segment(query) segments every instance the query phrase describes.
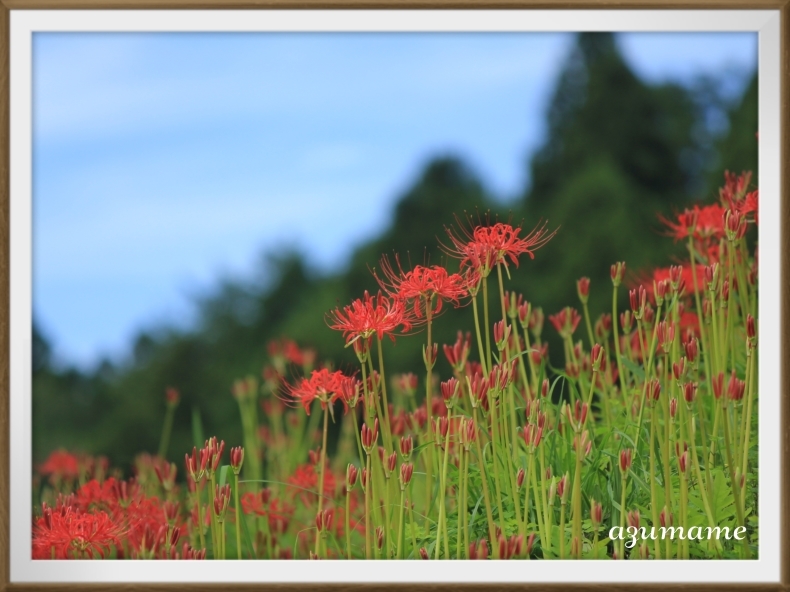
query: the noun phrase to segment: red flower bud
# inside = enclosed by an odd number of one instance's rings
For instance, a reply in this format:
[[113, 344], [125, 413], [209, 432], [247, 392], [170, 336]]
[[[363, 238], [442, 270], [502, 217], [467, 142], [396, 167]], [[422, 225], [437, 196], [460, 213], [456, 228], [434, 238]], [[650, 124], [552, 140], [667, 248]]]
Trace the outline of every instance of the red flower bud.
[[589, 293], [590, 279], [587, 277], [581, 277], [577, 282], [577, 292], [580, 300], [583, 304], [587, 303], [589, 297]]
[[619, 462], [620, 470], [624, 473], [628, 471], [631, 466], [632, 462], [632, 449], [623, 449], [620, 451]]

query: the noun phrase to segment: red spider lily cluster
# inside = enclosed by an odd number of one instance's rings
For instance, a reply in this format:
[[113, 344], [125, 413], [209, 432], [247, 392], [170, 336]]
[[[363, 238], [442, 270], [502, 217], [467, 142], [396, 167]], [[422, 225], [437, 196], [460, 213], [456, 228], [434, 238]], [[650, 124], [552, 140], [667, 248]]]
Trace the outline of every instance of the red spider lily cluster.
[[[446, 253], [457, 260], [458, 274], [438, 265], [403, 268], [398, 257], [383, 257], [374, 276], [380, 288], [328, 313], [325, 320], [355, 351], [360, 366], [342, 371], [286, 338], [271, 343], [261, 376], [239, 379], [231, 387], [242, 424], [243, 444], [225, 451], [225, 442], [213, 437], [185, 454], [183, 473], [161, 455], [139, 455], [133, 477], [125, 480], [103, 460], [57, 450], [37, 470], [49, 479], [43, 488], [41, 510], [33, 519], [34, 558], [255, 559], [545, 559], [750, 558], [757, 551], [758, 535], [748, 530], [757, 514], [756, 453], [758, 267], [753, 229], [758, 223], [758, 193], [749, 174], [727, 174], [717, 204], [697, 205], [663, 221], [669, 234], [682, 243], [685, 254], [668, 267], [631, 271], [623, 261], [611, 265], [611, 309], [590, 315], [590, 295], [602, 288], [586, 277], [575, 279], [580, 309], [568, 304], [547, 317], [562, 346], [562, 364], [555, 368], [549, 357], [542, 308], [505, 287], [505, 276], [557, 234], [541, 223], [523, 237], [521, 228], [500, 222], [448, 228]], [[392, 376], [386, 373], [383, 341], [419, 334], [424, 368]], [[458, 330], [455, 343], [435, 344], [432, 329], [447, 304], [467, 307], [475, 331]], [[678, 541], [652, 537], [626, 544], [628, 528], [681, 529], [688, 535]], [[179, 391], [169, 389], [161, 450], [165, 450]], [[695, 535], [701, 528], [734, 530], [737, 536], [709, 542]], [[490, 296], [489, 282], [499, 287], [498, 298]]]

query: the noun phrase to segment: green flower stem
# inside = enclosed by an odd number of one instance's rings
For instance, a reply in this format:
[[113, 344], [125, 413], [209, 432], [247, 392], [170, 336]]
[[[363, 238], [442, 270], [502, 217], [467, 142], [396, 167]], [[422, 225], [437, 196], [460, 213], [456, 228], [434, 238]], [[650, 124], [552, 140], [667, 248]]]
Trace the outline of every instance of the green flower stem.
[[[534, 451], [529, 451], [528, 456], [528, 461], [524, 497], [524, 519], [521, 530], [521, 534], [526, 538], [528, 519], [529, 521], [530, 497], [530, 489], [532, 478], [534, 459]], [[541, 526], [541, 520], [538, 518], [538, 525]], [[540, 527], [541, 534], [543, 534], [543, 529]], [[539, 515], [536, 511], [536, 517]], [[546, 542], [543, 538], [542, 542]]]
[[215, 475], [213, 471], [209, 473], [210, 480], [209, 499], [209, 506], [208, 511], [210, 512], [211, 524], [210, 522], [212, 538], [212, 551], [216, 560], [217, 554], [219, 550], [218, 529], [216, 518], [214, 511], [215, 487]]
[[200, 490], [200, 485], [199, 481], [196, 485], [195, 498], [196, 498], [198, 518], [198, 530], [201, 548], [205, 550], [206, 546], [204, 531], [204, 522], [203, 517]]
[[[672, 515], [672, 511], [674, 506], [670, 476], [671, 472], [670, 461], [671, 457], [670, 452], [672, 444], [671, 439], [670, 425], [671, 421], [669, 406], [669, 393], [661, 397], [662, 409], [664, 420], [664, 436], [661, 445], [662, 460], [664, 469], [665, 506], [666, 505], [668, 514], [667, 519]], [[672, 541], [668, 536], [665, 540], [666, 544], [666, 551], [665, 558], [670, 560], [671, 556], [671, 547]], [[664, 365], [664, 384], [669, 384], [668, 374], [669, 370], [669, 360], [667, 359]]]
[[565, 514], [566, 502], [561, 500], [560, 525], [559, 533], [560, 539], [559, 543], [560, 547], [560, 559], [565, 559]]
[[399, 559], [403, 559], [402, 550], [403, 542], [403, 538], [404, 506], [404, 493], [405, 489], [401, 487], [400, 494], [399, 514], [398, 525], [398, 531], [397, 544], [396, 557]]
[[[503, 534], [505, 533], [504, 524], [504, 515], [502, 501], [501, 489], [498, 464], [499, 466], [498, 454], [499, 440], [497, 431], [496, 408], [496, 404], [497, 398], [492, 398], [490, 402], [490, 408], [489, 412], [491, 420], [492, 436], [492, 444], [491, 448], [492, 458], [492, 463], [494, 471], [494, 476], [497, 500], [496, 499], [500, 522], [499, 526]], [[496, 546], [496, 542], [492, 538], [492, 546]], [[489, 390], [489, 395], [492, 393]]]
[[582, 458], [584, 453], [581, 449], [581, 445], [578, 445], [576, 452], [575, 470], [572, 497], [572, 508], [573, 516], [572, 539], [578, 537], [579, 544], [576, 550], [577, 552], [574, 558], [578, 559], [581, 558], [582, 537], [582, 527], [581, 523], [582, 517], [581, 488], [581, 478]]
[[[626, 498], [627, 476], [627, 471], [623, 472], [621, 470], [621, 489], [620, 512], [620, 526], [621, 530], [625, 528], [626, 516], [626, 508], [625, 504]], [[624, 542], [623, 538], [620, 537], [618, 555], [619, 559], [625, 559]]]
[[382, 431], [385, 437], [385, 441], [388, 451], [393, 449], [392, 445], [391, 426], [389, 416], [387, 393], [387, 386], [383, 358], [381, 338], [377, 338], [378, 360], [379, 365], [380, 385], [381, 394], [383, 399], [382, 405], [383, 407], [383, 421], [384, 423]]
[[615, 349], [615, 355], [618, 368], [618, 373], [621, 383], [621, 394], [625, 402], [627, 393], [629, 378], [622, 363], [618, 333], [619, 319], [617, 308], [617, 287], [613, 285], [612, 308], [612, 318], [613, 338]]
[[482, 334], [480, 328], [479, 315], [477, 301], [477, 294], [475, 294], [472, 299], [474, 317], [476, 334], [477, 341], [481, 366], [484, 376], [488, 373], [489, 369], [487, 365], [484, 347], [482, 340]]
[[540, 494], [536, 500], [536, 509], [540, 505], [542, 517], [546, 527], [547, 542], [549, 551], [551, 550], [553, 518], [553, 508], [549, 507], [547, 497], [545, 461], [544, 446], [539, 446], [540, 476]]
[[354, 429], [356, 439], [357, 447], [357, 451], [360, 462], [364, 459], [363, 448], [362, 448], [360, 432], [361, 429], [358, 421], [356, 412], [356, 408], [350, 409], [350, 413], [353, 419]]
[[241, 521], [244, 519], [241, 507], [239, 501], [239, 474], [234, 472], [234, 505], [236, 517], [235, 525], [236, 533], [237, 559], [242, 559], [241, 534]]
[[165, 459], [170, 440], [174, 418], [175, 410], [175, 405], [168, 403], [166, 407], [166, 411], [160, 442], [158, 453], [159, 458]]
[[487, 276], [482, 279], [483, 285], [483, 306], [485, 334], [486, 354], [486, 369], [490, 372], [492, 365], [491, 348], [490, 339], [491, 327], [489, 319], [488, 287], [488, 279]]
[[[317, 513], [320, 514], [323, 509], [325, 472], [326, 458], [327, 435], [328, 429], [328, 418], [329, 412], [328, 408], [324, 408], [324, 414], [322, 444], [320, 460], [320, 469], [318, 487], [318, 508]], [[319, 555], [320, 536], [320, 532], [316, 529], [315, 550], [316, 555]]]
[[442, 531], [444, 536], [444, 548], [445, 558], [449, 559], [449, 546], [446, 521], [446, 476], [448, 463], [449, 443], [450, 432], [449, 426], [445, 437], [442, 469], [440, 475], [439, 512], [439, 519], [437, 523], [437, 532], [435, 550], [435, 559], [439, 559], [442, 539]]
[[[730, 479], [738, 524], [739, 526], [743, 527], [745, 523], [743, 510], [740, 497], [740, 485], [736, 483], [732, 455], [729, 428], [729, 423], [727, 409], [725, 408], [722, 413], [724, 434], [725, 438], [725, 448]], [[743, 541], [744, 555], [747, 559], [751, 556], [748, 544], [748, 537], [744, 536]]]
[[[687, 502], [688, 498], [688, 485], [685, 472], [680, 471], [678, 466], [678, 471], [680, 478], [680, 524], [686, 533], [688, 530]], [[679, 546], [679, 551], [678, 555], [680, 558], [687, 559], [689, 558], [688, 547], [688, 541], [681, 539], [678, 544]]]
[[464, 450], [462, 446], [458, 450], [459, 463], [458, 467], [459, 475], [459, 479], [458, 486], [456, 490], [456, 512], [457, 516], [456, 535], [456, 558], [458, 561], [461, 557], [461, 551], [463, 528], [463, 516], [466, 512], [463, 504], [464, 486]]
[[[657, 330], [661, 312], [661, 305], [658, 305], [655, 320], [649, 352], [647, 365], [645, 367], [645, 378], [641, 403], [635, 437], [634, 454], [638, 455], [640, 451], [638, 447], [641, 433], [641, 428], [643, 417], [643, 413], [646, 402], [647, 386], [651, 375], [655, 349], [657, 338]], [[638, 324], [640, 332], [640, 343], [641, 341], [641, 320]], [[651, 468], [651, 475], [655, 473]], [[645, 350], [643, 348], [643, 360]]]
[[407, 500], [409, 515], [411, 536], [412, 540], [412, 555], [416, 552], [417, 548], [416, 529], [416, 525], [414, 520], [413, 503], [413, 485], [411, 482], [409, 485], [409, 497]]
[[[659, 520], [659, 514], [657, 504], [655, 458], [655, 430], [656, 418], [655, 405], [651, 403], [651, 419], [649, 452], [650, 474], [651, 507], [653, 527], [658, 528]], [[654, 542], [654, 551], [656, 559], [661, 559], [661, 554], [658, 537]]]
[[546, 513], [540, 503], [541, 500], [536, 473], [535, 463], [533, 463], [531, 467], [531, 474], [529, 477], [533, 487], [533, 494], [535, 498], [536, 514], [538, 521], [539, 533], [541, 537], [541, 541], [547, 541], [548, 550], [551, 548], [551, 527], [550, 522], [544, 530], [543, 524], [546, 523]]
[[469, 524], [467, 519], [468, 499], [468, 480], [470, 453], [470, 449], [464, 448], [463, 455], [463, 482], [462, 480], [463, 490], [462, 503], [459, 509], [459, 513], [463, 518], [462, 522], [463, 532], [465, 558], [469, 560]]
[[747, 405], [744, 435], [744, 440], [742, 448], [742, 474], [746, 476], [748, 467], [748, 454], [750, 442], [751, 424], [752, 411], [753, 401], [756, 395], [755, 390], [756, 364], [756, 351], [751, 347], [747, 347], [747, 373], [746, 377], [747, 381], [746, 386], [747, 391], [746, 396]]
[[[483, 453], [480, 444], [480, 438], [475, 438], [475, 440], [483, 490], [488, 525], [489, 535], [495, 555], [498, 555], [498, 546], [494, 544], [495, 538], [495, 531], [490, 498], [485, 468], [485, 463]], [[475, 407], [473, 411], [473, 420], [476, 428], [479, 432], [478, 423], [477, 408]]]
[[352, 559], [351, 537], [350, 520], [350, 499], [351, 495], [350, 491], [346, 491], [345, 510], [345, 531], [346, 545], [347, 559]]
[[371, 473], [371, 454], [367, 455], [366, 465], [367, 483], [364, 492], [365, 517], [366, 533], [366, 559], [372, 559], [372, 554], [371, 544], [372, 542], [372, 533], [371, 514], [370, 510], [373, 479]]
[[[426, 298], [427, 341], [426, 360], [426, 400], [427, 422], [428, 431], [427, 435], [426, 442], [432, 443], [434, 439], [433, 428], [432, 403], [432, 375], [433, 363], [427, 363], [427, 356], [432, 348], [432, 310], [431, 299]], [[431, 507], [433, 486], [433, 476], [434, 454], [433, 447], [429, 444], [426, 451], [428, 456], [428, 461], [426, 467], [426, 477], [425, 481], [426, 495], [426, 501], [425, 512], [428, 516]]]

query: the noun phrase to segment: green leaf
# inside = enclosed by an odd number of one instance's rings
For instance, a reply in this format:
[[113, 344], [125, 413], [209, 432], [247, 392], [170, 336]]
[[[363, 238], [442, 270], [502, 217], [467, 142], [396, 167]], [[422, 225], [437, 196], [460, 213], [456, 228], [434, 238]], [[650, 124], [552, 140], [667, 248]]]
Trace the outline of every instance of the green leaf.
[[198, 407], [192, 407], [192, 434], [195, 447], [199, 449], [204, 445], [205, 441], [200, 412]]

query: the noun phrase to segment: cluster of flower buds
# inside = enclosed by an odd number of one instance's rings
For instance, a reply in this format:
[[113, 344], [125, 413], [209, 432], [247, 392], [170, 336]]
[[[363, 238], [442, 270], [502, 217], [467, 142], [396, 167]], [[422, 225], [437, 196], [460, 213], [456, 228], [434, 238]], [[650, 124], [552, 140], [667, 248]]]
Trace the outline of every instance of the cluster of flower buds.
[[506, 348], [511, 332], [511, 327], [504, 319], [494, 323], [493, 329], [494, 341], [499, 352], [502, 352]]
[[632, 449], [625, 448], [620, 450], [619, 459], [619, 467], [622, 474], [625, 475], [631, 467], [632, 461]]
[[426, 370], [432, 370], [437, 360], [438, 354], [438, 344], [434, 343], [430, 347], [422, 346], [422, 351], [423, 359], [425, 364]]
[[349, 463], [347, 467], [346, 476], [346, 482], [345, 486], [346, 492], [348, 495], [354, 487], [356, 483], [358, 475], [358, 470], [356, 466], [350, 463]]
[[744, 237], [747, 229], [747, 226], [745, 218], [738, 209], [728, 209], [723, 213], [725, 231], [728, 241], [733, 242]]
[[602, 504], [594, 499], [591, 499], [590, 515], [591, 523], [596, 530], [602, 523]]
[[588, 403], [583, 403], [577, 399], [573, 407], [566, 403], [563, 406], [563, 414], [566, 418], [572, 429], [575, 433], [581, 432], [586, 422], [589, 409]]
[[687, 357], [683, 356], [677, 361], [672, 364], [672, 370], [673, 376], [675, 380], [678, 384], [682, 383], [684, 377], [686, 373], [686, 363]]
[[633, 326], [633, 317], [630, 310], [626, 310], [620, 314], [620, 325], [624, 334], [626, 335], [630, 334]]
[[410, 460], [413, 450], [414, 445], [412, 435], [401, 437], [399, 445], [400, 452], [403, 462]]
[[523, 535], [512, 535], [507, 539], [502, 535], [500, 534], [498, 542], [499, 548], [499, 558], [504, 559], [519, 558], [523, 557], [525, 548]]
[[682, 447], [684, 452], [680, 453], [681, 447], [678, 442], [676, 444], [676, 453], [678, 461], [679, 473], [685, 474], [688, 468], [688, 461], [689, 457], [688, 452], [688, 448], [687, 444], [683, 443]]
[[185, 462], [187, 472], [195, 484], [199, 483], [203, 479], [206, 474], [207, 463], [209, 458], [208, 451], [204, 448], [199, 451], [199, 458], [197, 447], [193, 447], [192, 455], [185, 454]]
[[561, 504], [565, 504], [567, 500], [570, 489], [568, 486], [569, 478], [569, 474], [567, 471], [560, 480], [557, 482], [557, 486], [556, 490], [557, 494], [560, 499]]
[[539, 427], [538, 424], [529, 423], [524, 427], [522, 433], [527, 449], [530, 454], [533, 454], [538, 447], [542, 439], [543, 431], [543, 426]]
[[318, 533], [323, 534], [327, 531], [331, 529], [332, 523], [334, 516], [334, 509], [326, 509], [317, 513], [315, 520], [315, 525]]
[[745, 381], [737, 378], [735, 369], [733, 369], [728, 384], [728, 398], [732, 401], [739, 401], [743, 399], [745, 388]]
[[684, 342], [683, 346], [688, 362], [694, 366], [698, 365], [697, 364], [699, 349], [699, 343], [697, 337], [691, 337], [688, 341]]
[[383, 447], [379, 447], [380, 458], [384, 472], [385, 478], [388, 480], [397, 465], [397, 454], [394, 450], [390, 455], [387, 455]]
[[590, 358], [593, 372], [599, 372], [601, 369], [602, 362], [604, 358], [605, 352], [603, 347], [599, 344], [595, 343], [591, 349]]
[[472, 443], [477, 439], [477, 431], [475, 423], [473, 419], [462, 417], [459, 429], [460, 442], [467, 454], [470, 451]]
[[206, 556], [206, 548], [199, 550], [189, 546], [187, 542], [184, 542], [183, 549], [181, 555], [182, 558], [186, 560], [205, 560]]
[[516, 483], [518, 491], [519, 489], [520, 491], [524, 483], [526, 475], [524, 468], [519, 468], [517, 472], [516, 479]]
[[173, 488], [176, 480], [177, 468], [175, 464], [166, 461], [159, 463], [155, 463], [154, 467], [157, 477], [165, 492], [170, 492]]
[[656, 401], [659, 399], [661, 391], [661, 386], [659, 380], [654, 378], [646, 381], [645, 384], [645, 398], [648, 405], [652, 405]]
[[711, 382], [715, 399], [720, 400], [724, 391], [724, 372], [720, 372], [712, 377]]
[[215, 489], [214, 504], [214, 512], [219, 522], [224, 522], [227, 509], [229, 505], [231, 493], [231, 489], [229, 484], [222, 486], [217, 484]]
[[677, 398], [673, 397], [669, 400], [669, 405], [670, 417], [673, 421], [675, 419], [677, 412], [677, 404], [678, 406]]
[[629, 527], [633, 527], [638, 529], [640, 525], [640, 514], [639, 510], [632, 510], [628, 512], [626, 517], [627, 519], [627, 523]]
[[460, 331], [458, 331], [457, 341], [451, 346], [445, 344], [443, 347], [444, 353], [449, 363], [455, 372], [460, 374], [463, 371], [471, 349], [471, 333], [467, 332], [465, 335]]
[[608, 313], [603, 313], [597, 319], [594, 326], [594, 333], [596, 340], [606, 343], [612, 330], [612, 315]]
[[573, 440], [572, 445], [577, 454], [581, 453], [584, 456], [581, 458], [586, 458], [590, 453], [592, 446], [592, 440], [590, 439], [588, 430], [584, 430], [583, 432], [575, 434]]
[[590, 279], [587, 277], [581, 277], [577, 282], [577, 293], [580, 301], [583, 305], [588, 303], [589, 295]]
[[549, 319], [555, 329], [563, 339], [570, 339], [581, 321], [581, 316], [576, 309], [569, 307], [565, 307], [564, 309], [554, 315], [550, 315]]
[[617, 262], [611, 266], [610, 272], [610, 276], [612, 280], [613, 284], [615, 288], [619, 286], [622, 282], [625, 273], [626, 267], [625, 262]]
[[451, 378], [448, 380], [440, 383], [440, 387], [442, 396], [444, 403], [448, 410], [452, 409], [457, 398], [460, 382], [455, 378]]
[[444, 445], [449, 433], [450, 422], [448, 416], [442, 416], [433, 420], [433, 430], [435, 437], [435, 444], [444, 450]]
[[656, 331], [657, 331], [658, 347], [666, 354], [668, 354], [675, 337], [675, 325], [670, 321], [662, 321], [658, 323]]
[[747, 339], [747, 343], [749, 350], [753, 350], [756, 345], [756, 332], [755, 319], [751, 314], [747, 314], [746, 323]]
[[[529, 328], [531, 319], [531, 304], [527, 301], [523, 300], [521, 295], [519, 295], [519, 302], [516, 311], [519, 323], [523, 330], [527, 330]], [[516, 318], [511, 316], [514, 320]]]
[[410, 372], [410, 373], [399, 374], [394, 376], [393, 383], [395, 390], [409, 397], [411, 397], [415, 395], [418, 384], [418, 379], [416, 375]]
[[672, 288], [670, 280], [665, 280], [653, 281], [653, 293], [655, 301], [657, 306], [661, 306], [666, 298], [671, 294], [671, 288]]
[[679, 265], [677, 266], [670, 266], [669, 271], [669, 280], [672, 288], [674, 292], [679, 295], [682, 295], [685, 289], [685, 282], [683, 278], [683, 267]]
[[690, 382], [682, 384], [683, 397], [686, 402], [689, 409], [690, 409], [695, 399], [698, 386], [696, 382]]
[[719, 264], [715, 262], [713, 264], [704, 267], [704, 275], [708, 292], [715, 292], [717, 288], [718, 284], [719, 274]]
[[487, 559], [489, 554], [489, 550], [487, 542], [485, 539], [482, 539], [478, 542], [474, 542], [470, 543], [469, 548], [469, 558], [472, 560]]
[[496, 399], [513, 381], [516, 376], [516, 369], [517, 359], [511, 361], [496, 365], [492, 368], [488, 378], [489, 388], [489, 394]]
[[206, 470], [209, 476], [212, 477], [218, 469], [220, 465], [221, 459], [225, 446], [224, 440], [218, 443], [216, 437], [213, 437], [205, 442], [204, 450], [206, 450], [208, 462], [207, 461]]
[[235, 475], [239, 475], [243, 464], [244, 456], [244, 448], [239, 446], [237, 447], [232, 447], [230, 451], [230, 461], [231, 467]]
[[413, 472], [413, 464], [409, 462], [404, 462], [400, 467], [400, 488], [403, 492], [409, 484], [411, 480]]
[[378, 433], [379, 427], [378, 420], [377, 417], [374, 421], [372, 429], [365, 424], [361, 427], [361, 442], [363, 448], [368, 455], [372, 453], [378, 437]]
[[630, 307], [634, 318], [639, 321], [643, 320], [647, 303], [647, 292], [642, 284], [638, 288], [632, 289], [629, 292]]

